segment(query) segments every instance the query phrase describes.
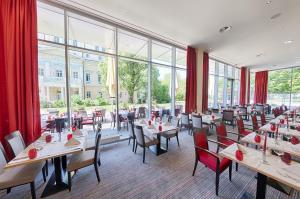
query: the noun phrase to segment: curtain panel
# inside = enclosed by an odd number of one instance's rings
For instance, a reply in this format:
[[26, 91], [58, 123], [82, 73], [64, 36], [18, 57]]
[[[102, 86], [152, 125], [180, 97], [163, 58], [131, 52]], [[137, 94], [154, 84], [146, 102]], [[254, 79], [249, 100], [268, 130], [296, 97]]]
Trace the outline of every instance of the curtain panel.
[[39, 97], [38, 74], [38, 51], [37, 28], [37, 9], [36, 0], [28, 0], [24, 1], [16, 0], [0, 0], [0, 38], [0, 58], [1, 62], [0, 81], [1, 85], [0, 92], [1, 96], [0, 101], [0, 117], [1, 121], [0, 128], [0, 142], [8, 134], [16, 130], [20, 131], [26, 143], [29, 144], [39, 137], [41, 133], [40, 120], [40, 106]]
[[241, 69], [240, 88], [240, 99], [239, 103], [242, 107], [243, 106], [246, 104], [246, 83], [247, 79], [246, 81], [247, 77], [246, 79], [247, 68], [246, 67], [242, 67]]
[[266, 104], [267, 100], [268, 81], [268, 71], [263, 71], [259, 72], [256, 72], [255, 75], [255, 86], [254, 99], [254, 103]]
[[197, 74], [196, 53], [196, 49], [191, 47], [188, 47], [187, 50], [187, 71], [186, 90], [186, 97], [185, 110], [188, 114], [189, 113], [193, 112], [196, 108], [196, 104], [197, 88]]
[[202, 86], [202, 111], [203, 113], [208, 110], [208, 92], [209, 70], [209, 57], [207, 52], [204, 52], [203, 55], [203, 73], [202, 77], [203, 81]]

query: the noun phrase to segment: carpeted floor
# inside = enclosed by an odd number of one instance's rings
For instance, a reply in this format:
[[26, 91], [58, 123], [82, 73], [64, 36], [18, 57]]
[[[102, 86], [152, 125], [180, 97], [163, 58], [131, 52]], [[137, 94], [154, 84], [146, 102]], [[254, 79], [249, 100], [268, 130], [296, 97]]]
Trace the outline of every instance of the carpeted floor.
[[[230, 183], [227, 170], [221, 174], [220, 179], [219, 197], [215, 196], [215, 174], [200, 163], [199, 162], [195, 177], [191, 177], [194, 163], [194, 153], [192, 136], [188, 135], [186, 131], [180, 132], [180, 149], [177, 145], [176, 139], [172, 140], [169, 145], [169, 151], [161, 156], [155, 156], [150, 150], [146, 151], [146, 164], [142, 164], [142, 151], [139, 147], [136, 155], [131, 151], [132, 147], [125, 141], [103, 146], [101, 156], [102, 164], [100, 168], [101, 183], [98, 185], [93, 166], [80, 170], [73, 178], [72, 192], [64, 191], [47, 198], [72, 199], [79, 198], [84, 199], [109, 198], [205, 198], [222, 198], [227, 199], [240, 198], [245, 191], [255, 195], [256, 185], [255, 173], [244, 167], [240, 166], [239, 171], [233, 170], [232, 180]], [[22, 198], [30, 198], [30, 185], [24, 185], [13, 189], [9, 195], [3, 190], [0, 194], [0, 198], [11, 198], [15, 199]], [[267, 198], [288, 198], [287, 196], [268, 186], [267, 191]], [[45, 186], [40, 175], [36, 182], [37, 192], [39, 198]], [[291, 198], [300, 198], [299, 192], [295, 192]], [[215, 148], [214, 144], [209, 147]], [[209, 137], [214, 138], [214, 136]]]

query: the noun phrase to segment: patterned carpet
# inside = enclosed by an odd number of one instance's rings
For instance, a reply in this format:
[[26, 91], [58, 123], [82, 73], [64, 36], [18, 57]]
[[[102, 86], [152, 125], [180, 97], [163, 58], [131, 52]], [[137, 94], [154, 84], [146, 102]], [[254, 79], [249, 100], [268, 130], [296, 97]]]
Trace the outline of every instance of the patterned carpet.
[[[233, 169], [232, 181], [230, 183], [227, 170], [221, 174], [220, 179], [219, 197], [215, 196], [215, 174], [199, 163], [195, 176], [191, 177], [194, 163], [194, 153], [192, 137], [185, 131], [180, 133], [180, 148], [177, 146], [176, 139], [171, 140], [168, 152], [160, 156], [156, 156], [148, 150], [146, 152], [146, 164], [142, 164], [142, 151], [139, 147], [136, 155], [126, 141], [103, 146], [101, 155], [102, 163], [100, 169], [101, 183], [98, 185], [93, 166], [78, 171], [73, 180], [72, 192], [64, 191], [47, 198], [71, 199], [92, 199], [101, 198], [105, 199], [118, 198], [220, 198], [229, 199], [241, 197], [245, 191], [255, 195], [256, 185], [255, 173], [248, 169], [241, 166], [238, 172]], [[3, 190], [0, 194], [0, 198], [11, 198], [15, 199], [22, 198], [31, 198], [29, 185], [24, 185], [13, 189], [9, 195]], [[268, 186], [267, 191], [267, 198], [288, 198], [287, 196]], [[36, 182], [37, 192], [37, 196], [40, 196], [45, 185], [40, 175]], [[291, 198], [300, 198], [299, 192], [295, 192]], [[214, 149], [214, 145], [209, 146]]]

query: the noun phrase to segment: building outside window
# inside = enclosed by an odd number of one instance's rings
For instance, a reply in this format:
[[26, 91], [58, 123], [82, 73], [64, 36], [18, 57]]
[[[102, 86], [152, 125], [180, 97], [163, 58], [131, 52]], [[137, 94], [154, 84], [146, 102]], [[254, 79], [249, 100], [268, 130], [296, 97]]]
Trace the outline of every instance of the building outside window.
[[62, 70], [56, 70], [56, 77], [62, 77], [63, 75], [62, 74]]
[[44, 76], [44, 69], [43, 68], [39, 68], [38, 71], [39, 76]]
[[86, 94], [86, 98], [91, 98], [91, 91], [87, 91]]
[[90, 73], [86, 73], [86, 83], [91, 83], [91, 74]]
[[78, 72], [73, 72], [73, 79], [78, 79]]

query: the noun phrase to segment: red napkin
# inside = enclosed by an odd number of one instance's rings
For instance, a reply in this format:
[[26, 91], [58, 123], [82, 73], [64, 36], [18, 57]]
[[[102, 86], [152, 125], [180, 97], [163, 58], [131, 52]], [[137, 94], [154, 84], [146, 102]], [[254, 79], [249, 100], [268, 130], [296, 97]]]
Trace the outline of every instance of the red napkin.
[[148, 123], [149, 127], [151, 124], [151, 120], [149, 120]]
[[237, 159], [237, 160], [242, 161], [243, 159], [243, 155], [242, 151], [238, 150], [237, 149], [235, 155]]
[[300, 131], [300, 126], [297, 126], [296, 129], [298, 131]]
[[162, 129], [162, 126], [160, 124], [159, 126], [159, 130], [161, 133]]
[[256, 135], [254, 139], [256, 143], [260, 143], [261, 141], [261, 136], [260, 135]]
[[72, 128], [72, 132], [75, 132], [76, 130], [76, 126], [73, 126]]
[[276, 125], [272, 123], [271, 122], [270, 129], [271, 131], [275, 131], [276, 129]]
[[46, 135], [45, 139], [46, 143], [50, 143], [52, 139], [52, 136], [50, 135]]
[[37, 149], [35, 148], [33, 148], [28, 151], [28, 155], [29, 159], [33, 159], [37, 157]]
[[68, 134], [67, 136], [67, 140], [68, 140], [72, 139], [73, 135], [72, 134]]
[[280, 124], [284, 124], [284, 119], [280, 119]]
[[281, 159], [284, 163], [289, 164], [291, 163], [291, 155], [290, 154], [285, 152], [283, 156], [281, 156]]
[[299, 140], [294, 136], [292, 136], [292, 138], [290, 140], [293, 145], [295, 145], [299, 143]]

